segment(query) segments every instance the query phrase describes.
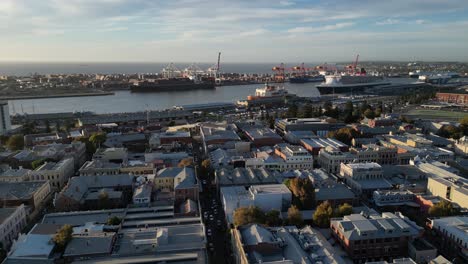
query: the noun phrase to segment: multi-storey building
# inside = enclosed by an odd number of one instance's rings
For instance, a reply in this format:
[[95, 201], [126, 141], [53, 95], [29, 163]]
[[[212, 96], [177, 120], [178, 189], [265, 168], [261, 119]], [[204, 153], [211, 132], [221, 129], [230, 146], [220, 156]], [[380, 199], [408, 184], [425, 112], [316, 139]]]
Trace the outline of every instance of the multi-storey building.
[[335, 251], [328, 241], [314, 229], [309, 226], [299, 229], [293, 226], [279, 227], [266, 227], [256, 224], [251, 224], [232, 229], [232, 242], [234, 259], [235, 263], [242, 264], [279, 263], [285, 264], [298, 263], [306, 264], [321, 263], [332, 263], [341, 264], [346, 263], [343, 258], [343, 254]]
[[107, 162], [120, 163], [127, 163], [128, 161], [128, 152], [126, 148], [99, 148], [93, 156], [94, 161], [95, 160], [99, 160]]
[[340, 170], [341, 163], [348, 163], [353, 162], [355, 158], [353, 154], [342, 152], [334, 148], [328, 147], [324, 148], [326, 149], [321, 149], [319, 153], [318, 159], [318, 163], [321, 168], [328, 173], [338, 173]]
[[465, 136], [456, 141], [455, 146], [455, 153], [456, 153], [460, 155], [467, 156], [468, 154], [468, 136]]
[[430, 228], [433, 233], [431, 241], [433, 245], [437, 247], [442, 254], [450, 259], [455, 259], [459, 262], [454, 263], [468, 263], [468, 235], [467, 237], [468, 220], [468, 216], [454, 216], [450, 217], [436, 218], [430, 220], [427, 224], [428, 228]]
[[52, 187], [56, 190], [60, 190], [68, 181], [74, 174], [74, 158], [66, 158], [57, 163], [53, 162], [47, 162], [42, 165], [31, 172], [31, 180], [49, 180]]
[[6, 134], [11, 128], [11, 122], [10, 118], [8, 102], [2, 101], [0, 101], [0, 135]]
[[160, 191], [165, 191], [174, 192], [175, 203], [179, 203], [189, 199], [194, 201], [198, 201], [199, 197], [199, 186], [196, 178], [194, 169], [186, 167], [181, 168], [177, 167], [173, 167], [171, 168], [166, 168], [158, 171], [154, 180], [155, 188]]
[[29, 181], [25, 182], [16, 182], [0, 183], [0, 201], [2, 202], [1, 206], [18, 206], [23, 204], [27, 207], [28, 211], [31, 211], [41, 209], [44, 203], [51, 193], [51, 187], [48, 181]]
[[361, 263], [367, 261], [377, 261], [383, 259], [392, 259], [408, 255], [408, 242], [414, 238], [422, 235], [423, 228], [418, 226], [400, 213], [392, 213], [386, 212], [381, 215], [371, 215], [367, 217], [361, 214], [353, 214], [339, 218], [333, 218], [330, 224], [333, 236], [341, 245], [353, 261]]
[[420, 170], [428, 174], [427, 192], [432, 195], [438, 196], [444, 199], [446, 199], [456, 204], [462, 208], [468, 208], [468, 180], [451, 172], [447, 170], [443, 167], [437, 166], [437, 163], [433, 163], [425, 161], [418, 161], [414, 163]]
[[347, 163], [349, 164], [342, 163], [340, 169], [340, 176], [343, 177], [343, 181], [358, 195], [370, 197], [375, 190], [383, 190], [392, 188], [392, 184], [385, 179], [384, 180], [382, 167], [376, 163]]
[[268, 146], [273, 146], [277, 144], [279, 144], [283, 142], [282, 138], [272, 130], [268, 128], [260, 127], [262, 128], [255, 127], [251, 127], [253, 128], [247, 128], [243, 130], [248, 139], [252, 142], [253, 145], [257, 147]]
[[275, 130], [281, 135], [283, 135], [290, 131], [295, 131], [299, 130], [304, 131], [311, 131], [320, 136], [326, 136], [327, 132], [336, 130], [342, 128], [346, 124], [330, 120], [327, 120], [315, 118], [288, 118], [286, 119], [280, 119], [276, 120], [275, 125]]
[[27, 213], [24, 204], [14, 207], [0, 208], [0, 242], [4, 249], [8, 249], [12, 243], [17, 237], [20, 233], [27, 223]]
[[362, 148], [352, 148], [350, 152], [356, 156], [356, 159], [360, 162], [375, 162], [381, 165], [393, 165], [397, 164], [397, 148], [392, 148], [380, 146], [373, 144], [362, 145]]
[[308, 139], [302, 139], [300, 140], [300, 144], [310, 152], [311, 152], [313, 156], [317, 156], [318, 155], [320, 150], [329, 146], [337, 149], [344, 152], [347, 152], [349, 148], [347, 145], [335, 139], [331, 138], [312, 138]]
[[313, 169], [313, 156], [309, 154], [309, 152], [303, 147], [286, 144], [283, 144], [275, 146], [275, 154], [282, 158], [288, 166], [288, 168], [301, 169]]
[[468, 104], [468, 94], [456, 93], [436, 93], [436, 99], [441, 102], [452, 103], [464, 105]]
[[221, 201], [222, 202], [227, 220], [232, 223], [233, 219], [233, 214], [235, 210], [241, 207], [257, 206], [258, 207], [265, 212], [272, 210], [276, 210], [280, 212], [287, 211], [291, 204], [292, 198], [291, 191], [283, 184], [269, 184], [267, 185], [252, 185], [248, 190], [242, 186], [222, 187], [220, 191]]
[[0, 173], [0, 182], [21, 182], [30, 180], [31, 170], [20, 167], [19, 169], [14, 169], [10, 168]]

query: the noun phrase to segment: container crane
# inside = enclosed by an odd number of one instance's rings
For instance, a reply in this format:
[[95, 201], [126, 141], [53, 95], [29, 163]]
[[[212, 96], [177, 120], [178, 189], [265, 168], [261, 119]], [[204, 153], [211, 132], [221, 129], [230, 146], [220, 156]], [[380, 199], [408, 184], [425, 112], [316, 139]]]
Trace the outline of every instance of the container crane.
[[271, 69], [275, 72], [274, 76], [274, 80], [275, 82], [284, 83], [285, 79], [285, 67], [284, 63], [282, 63], [278, 66], [276, 66]]

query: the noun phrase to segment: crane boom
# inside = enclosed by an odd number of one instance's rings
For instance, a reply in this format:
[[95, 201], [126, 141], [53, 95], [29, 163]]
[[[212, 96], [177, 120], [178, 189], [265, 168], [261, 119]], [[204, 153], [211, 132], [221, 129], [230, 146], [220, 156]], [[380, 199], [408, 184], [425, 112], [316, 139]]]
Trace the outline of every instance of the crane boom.
[[357, 54], [353, 67], [354, 69], [355, 72], [357, 67], [359, 56], [359, 54]]

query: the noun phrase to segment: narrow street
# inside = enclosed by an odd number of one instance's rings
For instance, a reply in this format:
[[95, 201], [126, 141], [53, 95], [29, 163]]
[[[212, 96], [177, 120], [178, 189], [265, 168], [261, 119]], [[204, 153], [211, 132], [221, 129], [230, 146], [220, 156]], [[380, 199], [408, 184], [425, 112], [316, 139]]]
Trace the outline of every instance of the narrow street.
[[201, 144], [194, 142], [193, 147], [194, 161], [198, 169], [197, 173], [202, 185], [202, 191], [200, 195], [200, 202], [202, 214], [202, 218], [206, 228], [207, 246], [207, 250], [210, 263], [232, 263], [229, 233], [226, 224], [224, 212], [219, 198], [216, 194], [216, 190], [209, 178], [209, 175], [202, 173], [201, 164], [203, 160], [203, 153], [201, 150]]

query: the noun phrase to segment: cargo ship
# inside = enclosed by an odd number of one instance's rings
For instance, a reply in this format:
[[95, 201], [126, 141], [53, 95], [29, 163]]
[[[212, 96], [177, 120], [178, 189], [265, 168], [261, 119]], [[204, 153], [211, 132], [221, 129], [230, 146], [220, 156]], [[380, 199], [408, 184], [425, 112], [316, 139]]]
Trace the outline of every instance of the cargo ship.
[[133, 84], [130, 88], [133, 93], [159, 92], [182, 91], [196, 90], [209, 89], [215, 89], [215, 84], [214, 79], [207, 78], [200, 80], [188, 78], [169, 78], [165, 79], [159, 79], [140, 81]]
[[365, 75], [365, 72], [361, 74], [349, 75], [342, 75], [338, 74], [328, 75], [325, 76], [325, 82], [322, 84], [317, 86], [317, 88], [321, 94], [343, 93], [347, 93], [362, 92], [366, 88], [367, 88], [390, 84], [390, 82], [385, 81], [382, 76], [377, 76]]
[[289, 80], [290, 83], [301, 83], [318, 82], [322, 82], [325, 80], [324, 76], [320, 75], [316, 76], [309, 76], [305, 75], [307, 76], [300, 76], [290, 77]]
[[249, 95], [246, 100], [241, 100], [236, 103], [242, 106], [265, 105], [269, 105], [281, 103], [284, 103], [286, 99], [296, 97], [296, 95], [290, 93], [283, 87], [269, 85], [265, 84], [264, 88], [257, 88], [255, 94], [256, 95]]

